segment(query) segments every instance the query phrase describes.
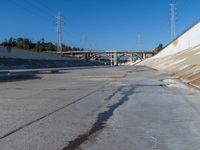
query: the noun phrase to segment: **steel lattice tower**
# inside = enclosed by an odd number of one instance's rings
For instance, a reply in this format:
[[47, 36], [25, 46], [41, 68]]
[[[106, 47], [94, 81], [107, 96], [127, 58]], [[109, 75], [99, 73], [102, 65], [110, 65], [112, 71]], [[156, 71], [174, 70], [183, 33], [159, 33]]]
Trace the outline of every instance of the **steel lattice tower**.
[[175, 39], [176, 35], [176, 5], [174, 4], [170, 4], [170, 15], [171, 29], [171, 40]]
[[62, 18], [61, 14], [59, 11], [57, 18], [56, 16], [57, 23], [56, 21], [57, 25], [57, 50], [58, 52], [62, 52], [62, 25], [61, 27]]

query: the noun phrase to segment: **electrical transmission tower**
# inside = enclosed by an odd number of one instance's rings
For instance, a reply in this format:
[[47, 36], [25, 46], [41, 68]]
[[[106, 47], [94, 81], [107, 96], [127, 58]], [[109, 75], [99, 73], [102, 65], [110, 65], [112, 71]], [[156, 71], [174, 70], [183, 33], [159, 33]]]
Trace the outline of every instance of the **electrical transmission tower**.
[[57, 50], [58, 52], [62, 52], [62, 26], [61, 25], [62, 21], [62, 17], [60, 12], [59, 12], [57, 17], [56, 18], [57, 22], [56, 20], [57, 26]]
[[170, 13], [171, 19], [170, 17], [171, 27], [171, 40], [175, 39], [176, 35], [176, 4], [172, 4], [171, 2], [170, 7]]

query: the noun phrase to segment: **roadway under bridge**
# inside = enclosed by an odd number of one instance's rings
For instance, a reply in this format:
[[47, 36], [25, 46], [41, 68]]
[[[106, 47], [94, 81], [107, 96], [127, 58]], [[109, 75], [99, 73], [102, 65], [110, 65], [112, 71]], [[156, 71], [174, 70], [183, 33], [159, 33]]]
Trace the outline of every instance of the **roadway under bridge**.
[[128, 58], [129, 61], [134, 62], [138, 60], [138, 59], [142, 60], [153, 56], [155, 55], [155, 53], [151, 51], [67, 51], [63, 52], [55, 52], [63, 56], [69, 56], [76, 57], [81, 59], [90, 60], [95, 60], [101, 62], [103, 62], [107, 64], [114, 65], [118, 65], [118, 64], [123, 62], [123, 58], [125, 57]]

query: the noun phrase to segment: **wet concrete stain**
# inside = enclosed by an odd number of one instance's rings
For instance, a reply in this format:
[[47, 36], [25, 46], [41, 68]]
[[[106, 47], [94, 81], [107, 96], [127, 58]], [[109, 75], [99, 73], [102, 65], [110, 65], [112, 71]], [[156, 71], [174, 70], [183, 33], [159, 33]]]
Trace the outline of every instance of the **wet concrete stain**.
[[0, 77], [0, 83], [3, 82], [15, 82], [19, 81], [32, 80], [41, 79], [41, 77], [34, 75], [23, 75], [21, 76], [14, 76]]
[[68, 143], [68, 145], [61, 150], [81, 150], [80, 145], [89, 140], [90, 137], [96, 133], [104, 128], [107, 122], [113, 114], [116, 109], [120, 106], [124, 104], [125, 102], [129, 100], [129, 96], [135, 93], [135, 89], [138, 87], [161, 86], [159, 87], [165, 86], [162, 84], [136, 84], [129, 87], [122, 86], [117, 89], [119, 90], [117, 90], [110, 96], [108, 100], [109, 100], [115, 95], [119, 92], [123, 92], [122, 93], [124, 96], [116, 103], [112, 105], [107, 107], [109, 109], [99, 114], [96, 121], [93, 125], [91, 129], [87, 132], [78, 136], [78, 137]]
[[80, 90], [85, 91], [89, 89], [79, 88], [57, 88], [55, 89], [45, 89], [42, 91], [82, 91]]
[[21, 72], [14, 72], [4, 71], [0, 71], [0, 82], [13, 82], [25, 80], [41, 79], [41, 77], [37, 76], [38, 72], [37, 71], [33, 71], [27, 72], [29, 71]]
[[[65, 150], [74, 150], [79, 149], [80, 145], [87, 141], [89, 138], [91, 136], [97, 132], [103, 129], [104, 128], [106, 123], [113, 114], [116, 109], [120, 106], [124, 104], [125, 102], [129, 100], [129, 98], [128, 97], [134, 93], [135, 87], [136, 86], [130, 87], [129, 87], [128, 91], [126, 90], [122, 91], [124, 96], [116, 103], [112, 105], [107, 107], [108, 109], [108, 110], [103, 112], [99, 114], [96, 121], [93, 125], [91, 129], [86, 133], [78, 136], [77, 138], [72, 141], [71, 140], [67, 146], [62, 149]], [[123, 89], [121, 88], [119, 89], [121, 89], [120, 91]], [[124, 86], [123, 88], [125, 88]]]
[[104, 99], [105, 101], [109, 101], [118, 93], [124, 88], [124, 86], [120, 86], [116, 91], [111, 94], [111, 95]]
[[51, 70], [53, 71], [50, 70], [48, 71], [41, 71], [40, 74], [55, 74], [53, 75], [58, 74], [68, 74], [72, 72], [70, 72], [57, 70]]
[[167, 85], [165, 84], [160, 84], [159, 86], [163, 87], [167, 87]]
[[166, 84], [135, 84], [136, 87], [156, 87], [157, 86], [162, 87], [166, 87]]
[[7, 90], [25, 90], [25, 88], [21, 88], [17, 87], [18, 88], [2, 88], [0, 89]]

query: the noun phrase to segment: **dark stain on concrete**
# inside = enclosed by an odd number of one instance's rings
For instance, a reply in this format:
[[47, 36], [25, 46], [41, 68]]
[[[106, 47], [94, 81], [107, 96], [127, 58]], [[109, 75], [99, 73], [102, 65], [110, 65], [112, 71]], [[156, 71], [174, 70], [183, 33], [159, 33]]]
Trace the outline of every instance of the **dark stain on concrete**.
[[[135, 86], [128, 88], [128, 91], [123, 91], [123, 95], [124, 95], [117, 103], [107, 107], [109, 109], [99, 114], [96, 121], [93, 125], [91, 129], [86, 133], [80, 135], [75, 139], [74, 140], [69, 142], [69, 143], [65, 148], [64, 146], [63, 150], [75, 150], [79, 148], [82, 143], [86, 142], [89, 138], [91, 136], [97, 132], [103, 129], [104, 128], [106, 123], [111, 116], [112, 116], [114, 111], [120, 106], [124, 104], [125, 102], [129, 100], [128, 97], [134, 93]], [[123, 88], [119, 88], [121, 92], [121, 90]], [[116, 93], [115, 91], [114, 93]]]

